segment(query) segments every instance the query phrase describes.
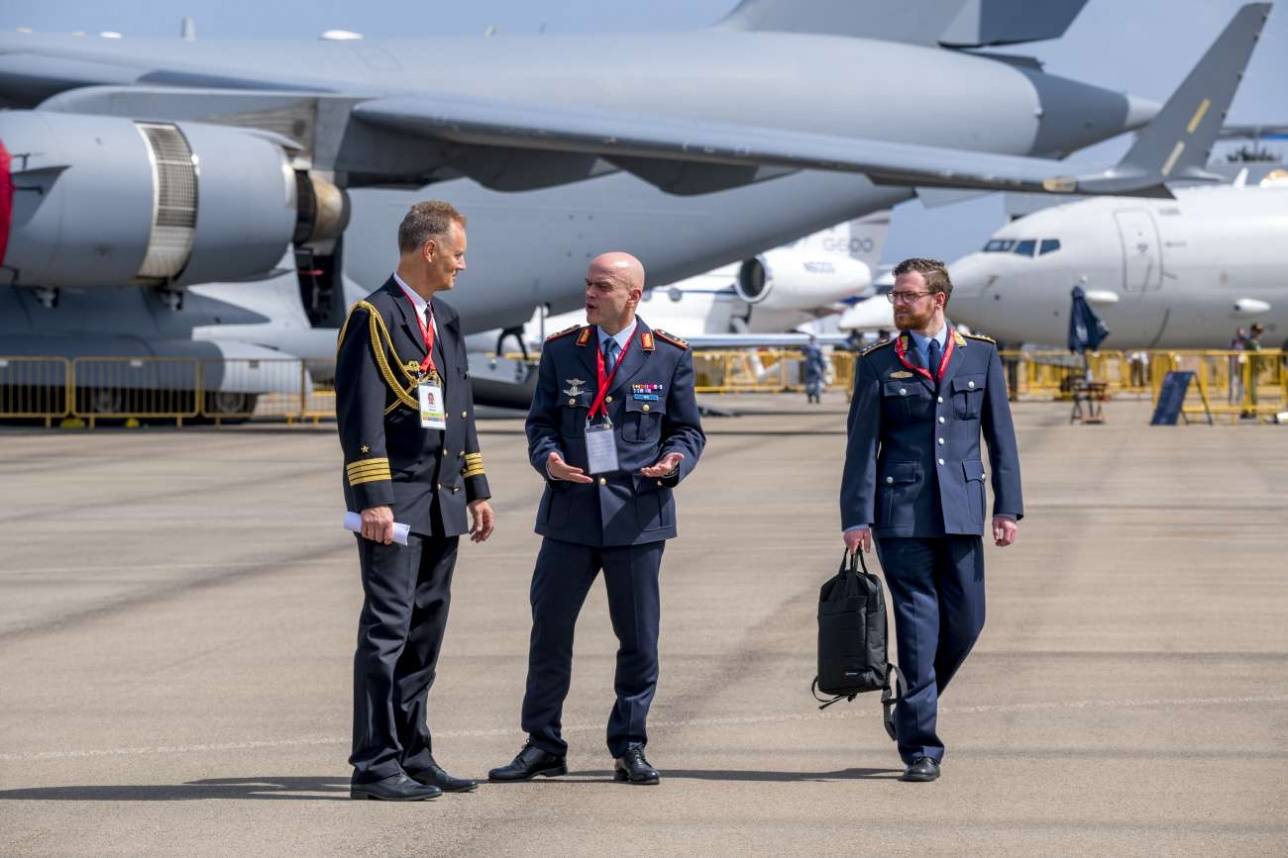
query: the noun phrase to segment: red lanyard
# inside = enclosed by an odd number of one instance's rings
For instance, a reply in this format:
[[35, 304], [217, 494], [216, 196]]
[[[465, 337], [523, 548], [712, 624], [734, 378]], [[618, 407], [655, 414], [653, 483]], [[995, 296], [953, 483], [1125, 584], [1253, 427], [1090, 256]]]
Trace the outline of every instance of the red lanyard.
[[600, 411], [607, 417], [606, 397], [618, 370], [622, 364], [638, 330], [638, 325], [623, 347], [615, 363], [611, 374], [606, 373], [605, 363], [602, 346], [597, 348], [597, 374], [598, 390], [595, 398], [588, 413], [588, 418], [594, 419]]
[[438, 374], [433, 360], [432, 351], [435, 340], [435, 333], [432, 318], [432, 309], [427, 301], [426, 308], [431, 315], [429, 324], [426, 323], [411, 297], [404, 292], [405, 296], [412, 305], [414, 315], [421, 331], [425, 346], [426, 354], [420, 365], [420, 370], [423, 374], [427, 371]]
[[946, 339], [946, 345], [940, 363], [933, 376], [928, 369], [912, 364], [906, 357], [910, 336], [905, 332], [897, 339], [895, 349], [897, 357], [902, 364], [909, 369], [919, 373], [929, 379], [936, 382], [942, 379], [953, 353], [955, 345], [955, 338], [950, 334]]

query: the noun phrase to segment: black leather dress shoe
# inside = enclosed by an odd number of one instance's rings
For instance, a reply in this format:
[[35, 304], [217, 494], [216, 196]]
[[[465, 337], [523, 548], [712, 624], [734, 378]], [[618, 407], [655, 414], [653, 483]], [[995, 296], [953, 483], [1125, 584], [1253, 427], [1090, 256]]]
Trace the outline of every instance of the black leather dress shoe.
[[438, 787], [422, 784], [402, 773], [400, 773], [378, 781], [369, 783], [350, 783], [350, 798], [361, 800], [366, 799], [392, 801], [419, 801], [435, 799], [443, 793]]
[[940, 765], [932, 758], [923, 756], [915, 759], [907, 767], [900, 780], [907, 782], [930, 782], [936, 780], [940, 774]]
[[567, 774], [566, 757], [549, 753], [536, 747], [530, 740], [509, 765], [492, 769], [489, 773], [489, 781], [526, 781], [538, 776], [552, 777]]
[[410, 777], [421, 784], [435, 787], [444, 792], [450, 792], [461, 793], [474, 791], [478, 786], [478, 782], [474, 780], [458, 778], [449, 774], [437, 764], [433, 764], [427, 769], [410, 773]]
[[660, 774], [645, 758], [643, 748], [639, 747], [629, 747], [622, 756], [615, 761], [615, 780], [639, 785], [654, 785], [660, 782]]

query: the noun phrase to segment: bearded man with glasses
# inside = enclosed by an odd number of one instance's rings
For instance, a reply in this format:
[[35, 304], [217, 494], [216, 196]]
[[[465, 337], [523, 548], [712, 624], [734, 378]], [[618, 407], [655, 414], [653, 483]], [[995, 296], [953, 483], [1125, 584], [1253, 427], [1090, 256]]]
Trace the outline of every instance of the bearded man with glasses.
[[894, 267], [895, 285], [889, 294], [900, 335], [864, 350], [857, 362], [840, 499], [843, 539], [849, 551], [871, 551], [874, 541], [894, 607], [899, 664], [908, 685], [893, 714], [899, 752], [906, 766], [903, 781], [926, 782], [938, 779], [945, 746], [937, 734], [937, 700], [974, 645], [984, 623], [984, 567], [985, 471], [980, 450], [980, 434], [987, 440], [994, 498], [991, 528], [995, 546], [1013, 544], [1023, 514], [1019, 462], [1004, 373], [995, 343], [989, 338], [957, 333], [945, 317], [953, 286], [942, 261], [912, 258]]

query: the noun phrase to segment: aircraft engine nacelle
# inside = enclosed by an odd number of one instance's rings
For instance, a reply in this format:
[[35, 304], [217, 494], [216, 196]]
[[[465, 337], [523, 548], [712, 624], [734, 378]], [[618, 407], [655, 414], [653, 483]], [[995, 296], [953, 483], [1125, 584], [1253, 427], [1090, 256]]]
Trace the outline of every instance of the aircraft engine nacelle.
[[0, 183], [12, 183], [11, 212], [0, 211], [0, 281], [42, 287], [86, 287], [131, 284], [181, 286], [197, 283], [256, 279], [274, 270], [290, 244], [334, 238], [347, 223], [348, 207], [344, 193], [325, 180], [293, 168], [284, 147], [290, 141], [257, 131], [190, 122], [160, 122], [36, 111], [0, 112], [0, 175]]
[[788, 249], [771, 251], [743, 262], [739, 270], [735, 288], [739, 297], [750, 304], [774, 310], [808, 310], [829, 305], [854, 295], [866, 292], [871, 287], [871, 272], [864, 262], [843, 256], [826, 256]]

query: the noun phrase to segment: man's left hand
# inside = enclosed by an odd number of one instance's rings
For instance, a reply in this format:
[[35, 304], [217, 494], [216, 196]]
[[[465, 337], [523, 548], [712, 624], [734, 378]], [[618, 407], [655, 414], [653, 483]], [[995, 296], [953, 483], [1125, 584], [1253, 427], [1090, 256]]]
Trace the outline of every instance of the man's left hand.
[[1018, 523], [1009, 516], [993, 516], [992, 523], [992, 530], [995, 546], [1004, 547], [1014, 543], [1018, 535]]
[[661, 457], [654, 465], [642, 468], [640, 472], [643, 476], [655, 478], [663, 478], [673, 475], [684, 458], [684, 454], [679, 452], [670, 452]]
[[471, 519], [470, 529], [469, 530], [471, 541], [478, 543], [484, 542], [490, 537], [494, 530], [495, 514], [488, 500], [482, 499], [468, 503], [468, 507]]

